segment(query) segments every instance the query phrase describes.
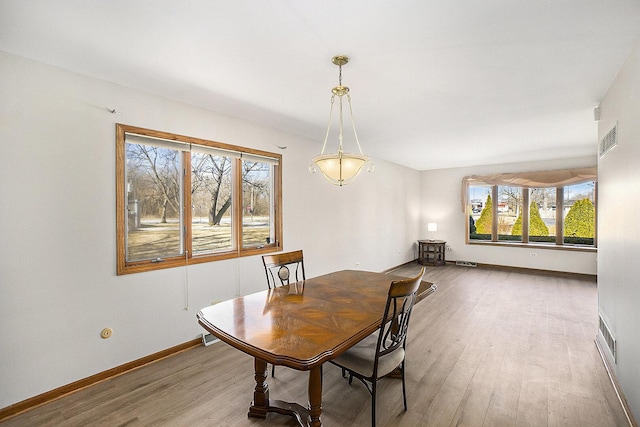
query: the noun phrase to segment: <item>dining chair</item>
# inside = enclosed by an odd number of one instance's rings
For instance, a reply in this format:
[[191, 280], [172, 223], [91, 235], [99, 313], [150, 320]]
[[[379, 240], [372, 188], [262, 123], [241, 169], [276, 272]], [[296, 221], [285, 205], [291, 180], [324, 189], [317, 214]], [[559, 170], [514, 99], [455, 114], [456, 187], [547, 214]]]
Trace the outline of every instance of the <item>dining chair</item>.
[[413, 278], [391, 281], [382, 321], [378, 330], [331, 361], [331, 363], [341, 368], [345, 377], [345, 371], [349, 373], [349, 382], [351, 386], [353, 377], [359, 379], [365, 386], [372, 396], [371, 413], [372, 420], [371, 424], [375, 427], [376, 415], [376, 397], [377, 383], [380, 379], [398, 369], [402, 380], [402, 387], [404, 408], [405, 412], [407, 408], [405, 377], [405, 364], [406, 340], [410, 317], [416, 298], [416, 294], [425, 271], [423, 266], [420, 273]]
[[[298, 250], [290, 252], [272, 254], [262, 256], [264, 266], [267, 279], [268, 288], [272, 289], [278, 286], [288, 285], [305, 279], [303, 251]], [[272, 377], [275, 377], [275, 364], [272, 367]], [[293, 275], [291, 271], [293, 269]]]
[[269, 289], [279, 286], [287, 285], [305, 279], [303, 251], [298, 250], [290, 252], [265, 255], [262, 258], [265, 269]]

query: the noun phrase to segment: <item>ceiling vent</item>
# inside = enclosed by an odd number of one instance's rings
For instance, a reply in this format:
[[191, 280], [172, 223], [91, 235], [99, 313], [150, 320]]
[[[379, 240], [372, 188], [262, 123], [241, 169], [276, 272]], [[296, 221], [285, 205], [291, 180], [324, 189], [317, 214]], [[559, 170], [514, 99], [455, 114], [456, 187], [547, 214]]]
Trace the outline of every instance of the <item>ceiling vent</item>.
[[600, 142], [599, 147], [599, 156], [601, 157], [617, 145], [617, 121], [616, 124], [604, 137]]

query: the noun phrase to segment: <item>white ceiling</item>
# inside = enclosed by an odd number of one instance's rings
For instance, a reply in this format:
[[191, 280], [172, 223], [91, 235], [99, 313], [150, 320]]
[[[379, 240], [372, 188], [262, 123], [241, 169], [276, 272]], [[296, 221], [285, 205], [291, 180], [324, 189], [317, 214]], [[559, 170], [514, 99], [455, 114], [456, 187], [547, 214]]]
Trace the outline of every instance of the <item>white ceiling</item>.
[[320, 151], [328, 117], [330, 89], [338, 84], [338, 68], [330, 62], [333, 55], [346, 54], [352, 59], [343, 69], [343, 84], [350, 87], [357, 132], [365, 154], [421, 170], [595, 155], [597, 148], [597, 126], [592, 114], [640, 35], [640, 0], [483, 0], [473, 1], [307, 0], [189, 0], [0, 0], [0, 50], [94, 77], [275, 127], [316, 140]]

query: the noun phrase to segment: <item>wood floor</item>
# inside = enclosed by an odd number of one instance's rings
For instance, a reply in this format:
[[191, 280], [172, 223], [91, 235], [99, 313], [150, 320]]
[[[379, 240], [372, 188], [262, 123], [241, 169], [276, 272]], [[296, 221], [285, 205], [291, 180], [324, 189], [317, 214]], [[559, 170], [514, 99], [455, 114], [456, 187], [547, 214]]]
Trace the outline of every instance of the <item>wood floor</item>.
[[[449, 266], [429, 268], [424, 279], [438, 284], [438, 291], [418, 304], [413, 311], [407, 350], [407, 386], [409, 411], [403, 412], [400, 380], [384, 379], [379, 385], [377, 423], [381, 426], [627, 426], [627, 422], [594, 343], [597, 328], [596, 285], [594, 281], [501, 270]], [[254, 383], [252, 359], [222, 342], [185, 352], [78, 392], [3, 422], [1, 426], [296, 426], [292, 418], [270, 413], [266, 420], [247, 418]], [[323, 406], [322, 420], [325, 426], [364, 426], [370, 424], [370, 395], [356, 380], [351, 387], [332, 364], [324, 367]], [[278, 366], [275, 378], [268, 378], [271, 397], [306, 403], [307, 374]], [[417, 263], [394, 273], [409, 275], [418, 268]]]

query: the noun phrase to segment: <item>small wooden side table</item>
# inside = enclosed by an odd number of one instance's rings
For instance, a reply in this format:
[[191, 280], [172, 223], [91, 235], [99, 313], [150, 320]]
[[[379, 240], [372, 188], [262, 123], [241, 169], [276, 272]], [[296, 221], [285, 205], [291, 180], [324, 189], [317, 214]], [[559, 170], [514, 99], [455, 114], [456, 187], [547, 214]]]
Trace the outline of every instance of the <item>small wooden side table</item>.
[[444, 266], [446, 261], [445, 258], [446, 242], [441, 240], [418, 240], [419, 251], [418, 252], [418, 262], [423, 265], [438, 266]]

